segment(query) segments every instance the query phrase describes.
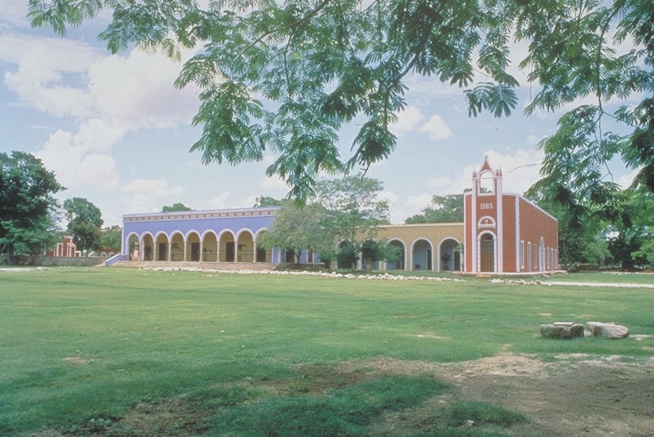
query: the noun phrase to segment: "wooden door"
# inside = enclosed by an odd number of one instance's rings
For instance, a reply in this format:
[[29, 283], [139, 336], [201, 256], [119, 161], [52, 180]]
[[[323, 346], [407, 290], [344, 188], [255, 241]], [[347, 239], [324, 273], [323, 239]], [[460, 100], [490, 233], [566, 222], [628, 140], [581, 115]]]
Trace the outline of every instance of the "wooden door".
[[495, 256], [494, 250], [495, 248], [495, 242], [493, 236], [489, 234], [484, 234], [480, 240], [480, 272], [494, 272], [495, 266], [494, 260]]

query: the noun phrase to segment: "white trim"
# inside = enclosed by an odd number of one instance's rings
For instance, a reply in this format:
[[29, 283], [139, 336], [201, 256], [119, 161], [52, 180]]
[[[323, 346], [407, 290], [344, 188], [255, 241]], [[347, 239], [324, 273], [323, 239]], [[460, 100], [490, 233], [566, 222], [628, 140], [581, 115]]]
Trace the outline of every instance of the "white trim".
[[520, 272], [522, 267], [520, 258], [524, 255], [519, 254], [521, 239], [521, 233], [519, 205], [520, 205], [519, 198], [515, 197], [515, 233], [516, 255], [516, 272]]
[[471, 233], [472, 243], [471, 252], [472, 262], [471, 271], [475, 273], [479, 272], [478, 264], [479, 260], [478, 253], [478, 246], [477, 242], [478, 240], [477, 215], [477, 183], [478, 181], [473, 177], [473, 189], [471, 197]]
[[428, 248], [431, 252], [431, 266], [429, 266], [428, 270], [434, 272], [434, 249], [433, 244], [428, 238], [424, 237], [418, 237], [411, 243], [410, 248], [410, 261], [411, 259], [410, 271], [414, 270], [415, 263], [414, 258], [414, 249], [417, 242], [423, 241], [427, 242]]
[[467, 249], [468, 231], [466, 228], [465, 224], [467, 216], [467, 203], [466, 198], [468, 197], [466, 192], [463, 197], [464, 203], [463, 211], [464, 215], [463, 217], [464, 219], [463, 245], [464, 249], [463, 255], [461, 260], [462, 266], [461, 265], [462, 271], [466, 271], [466, 265], [465, 260]]
[[503, 194], [501, 190], [501, 176], [498, 175], [496, 181], [498, 186], [496, 186], [497, 196], [497, 240], [496, 247], [497, 245], [496, 258], [496, 272], [504, 272], [503, 260], [504, 256], [504, 249], [503, 245], [504, 241], [503, 232], [504, 228], [503, 219]]
[[[498, 272], [498, 240], [497, 235], [490, 231], [487, 230], [482, 232], [478, 235], [476, 240], [479, 242], [482, 236], [488, 234], [492, 236], [493, 240], [493, 273]], [[476, 272], [481, 272], [481, 256], [480, 251], [481, 245], [477, 243], [477, 268]]]
[[[477, 227], [480, 228], [486, 229], [491, 228], [496, 228], [497, 226], [496, 220], [492, 217], [487, 215], [480, 218], [477, 224]], [[487, 220], [491, 223], [481, 223], [486, 220]]]
[[[462, 244], [454, 237], [448, 237], [450, 236], [442, 238], [437, 245], [437, 262], [435, 272], [442, 272], [441, 261], [441, 248], [443, 243], [449, 240], [456, 242], [456, 245], [459, 246]], [[455, 264], [454, 262], [454, 258], [452, 258], [452, 271], [456, 271], [454, 268]], [[459, 258], [460, 263], [459, 270], [461, 272], [461, 255]], [[454, 255], [455, 251], [452, 251], [453, 256]]]
[[[122, 219], [150, 218], [150, 221], [173, 220], [205, 219], [226, 218], [231, 218], [233, 214], [258, 213], [251, 216], [264, 216], [275, 215], [282, 208], [278, 207], [262, 207], [260, 208], [233, 208], [210, 210], [194, 210], [184, 211], [162, 212], [124, 214]], [[231, 214], [226, 216], [223, 214]]]

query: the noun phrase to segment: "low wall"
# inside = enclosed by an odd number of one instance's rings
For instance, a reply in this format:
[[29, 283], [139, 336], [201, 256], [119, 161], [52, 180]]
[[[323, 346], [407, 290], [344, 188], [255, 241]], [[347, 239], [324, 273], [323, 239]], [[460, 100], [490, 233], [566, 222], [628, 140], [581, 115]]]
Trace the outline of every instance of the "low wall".
[[232, 271], [247, 270], [271, 270], [275, 268], [275, 264], [269, 263], [258, 263], [244, 262], [240, 263], [234, 262], [202, 262], [173, 262], [151, 261], [120, 261], [111, 265], [117, 267], [139, 268], [146, 269], [187, 269], [210, 270], [228, 270]]
[[107, 258], [93, 257], [77, 257], [73, 258], [63, 257], [59, 257], [43, 256], [38, 258], [37, 265], [44, 266], [94, 266], [103, 264]]

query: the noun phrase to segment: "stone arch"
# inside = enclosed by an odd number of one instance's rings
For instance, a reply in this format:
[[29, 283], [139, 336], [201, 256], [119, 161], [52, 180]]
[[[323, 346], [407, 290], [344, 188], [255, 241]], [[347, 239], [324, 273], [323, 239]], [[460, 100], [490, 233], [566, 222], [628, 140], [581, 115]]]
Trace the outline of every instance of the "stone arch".
[[462, 256], [460, 251], [461, 245], [457, 239], [449, 237], [442, 240], [439, 245], [438, 255], [438, 271], [461, 271], [461, 260]]
[[395, 246], [399, 252], [399, 256], [397, 261], [393, 262], [386, 261], [386, 270], [405, 270], [406, 262], [406, 247], [405, 243], [401, 240], [397, 239], [392, 239], [387, 242], [387, 246], [390, 245]]
[[142, 250], [141, 259], [144, 261], [154, 261], [154, 237], [148, 230], [141, 235], [141, 244]]
[[219, 262], [236, 262], [236, 240], [234, 235], [231, 230], [224, 230], [218, 235], [219, 247], [218, 251], [219, 255]]
[[255, 254], [255, 261], [258, 262], [268, 262], [268, 263], [272, 262], [272, 249], [268, 249], [259, 245], [258, 241], [260, 241], [260, 237], [267, 232], [267, 228], [259, 229], [255, 235], [255, 241], [254, 241], [256, 249]]
[[129, 260], [134, 261], [141, 261], [141, 256], [139, 248], [140, 248], [140, 240], [139, 235], [135, 232], [131, 232], [126, 236], [125, 241], [125, 249]]
[[202, 261], [209, 262], [216, 262], [218, 259], [219, 250], [218, 252], [218, 238], [216, 234], [213, 230], [206, 230], [201, 237], [202, 243]]
[[170, 244], [168, 235], [164, 232], [159, 232], [155, 237], [155, 248], [154, 261], [168, 261], [170, 253]]
[[497, 237], [491, 232], [483, 232], [478, 237], [478, 272], [495, 272], [497, 269]]
[[184, 257], [184, 261], [199, 262], [201, 261], [201, 254], [202, 246], [200, 234], [196, 230], [192, 230], [186, 233], [185, 240]]
[[411, 253], [412, 255], [411, 261], [412, 259], [411, 270], [426, 270], [433, 271], [433, 247], [431, 242], [425, 238], [420, 238], [413, 241]]
[[175, 262], [184, 261], [184, 255], [185, 243], [184, 236], [181, 231], [176, 230], [171, 233], [170, 240], [170, 255], [169, 260]]
[[255, 250], [253, 233], [248, 229], [243, 229], [238, 232], [236, 237], [237, 243], [237, 250], [236, 254], [238, 262], [254, 262]]

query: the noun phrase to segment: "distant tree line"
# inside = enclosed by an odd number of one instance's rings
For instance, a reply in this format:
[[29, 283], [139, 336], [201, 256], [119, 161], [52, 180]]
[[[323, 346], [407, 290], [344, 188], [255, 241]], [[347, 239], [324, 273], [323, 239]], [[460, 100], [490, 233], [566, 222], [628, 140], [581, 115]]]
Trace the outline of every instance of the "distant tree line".
[[[560, 263], [564, 266], [616, 267], [627, 270], [654, 266], [654, 193], [641, 187], [622, 189], [613, 185], [606, 188], [595, 187], [584, 194], [583, 190], [573, 191], [550, 177], [545, 177], [531, 188], [525, 195], [558, 219]], [[294, 200], [280, 200], [264, 196], [258, 198], [255, 207], [282, 206], [272, 227], [260, 243], [265, 246], [282, 248], [298, 259], [302, 250], [307, 249], [320, 254], [321, 260], [353, 268], [360, 259], [365, 264], [384, 259], [391, 260], [398, 255], [377, 239], [376, 225], [389, 223], [389, 204], [381, 196], [382, 185], [380, 181], [359, 175], [317, 182], [311, 198], [305, 204]], [[118, 225], [105, 228], [100, 209], [85, 198], [66, 199], [60, 206], [54, 196], [65, 189], [57, 181], [54, 173], [46, 169], [41, 160], [28, 153], [16, 151], [9, 153], [0, 153], [0, 263], [11, 264], [20, 256], [36, 257], [54, 246], [64, 233], [70, 235], [80, 251], [86, 255], [98, 250], [121, 251], [121, 229]], [[406, 223], [463, 222], [463, 194], [434, 195], [431, 202], [418, 214], [406, 219]], [[162, 207], [162, 212], [185, 211], [192, 209], [181, 203]], [[67, 222], [65, 229], [60, 229], [58, 225], [62, 218]], [[336, 248], [334, 241], [343, 242]]]
[[[46, 169], [41, 160], [26, 152], [14, 151], [9, 153], [0, 153], [0, 264], [13, 264], [21, 256], [31, 257], [33, 262], [48, 249], [52, 249], [64, 234], [72, 235], [74, 242], [82, 253], [87, 255], [92, 251], [102, 249], [119, 252], [121, 244], [121, 230], [118, 225], [103, 229], [103, 222], [100, 209], [85, 198], [74, 198], [65, 200], [62, 207], [54, 196], [65, 189], [57, 181], [54, 173]], [[66, 228], [62, 230], [58, 224], [63, 217], [67, 222]]]

